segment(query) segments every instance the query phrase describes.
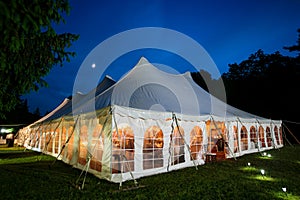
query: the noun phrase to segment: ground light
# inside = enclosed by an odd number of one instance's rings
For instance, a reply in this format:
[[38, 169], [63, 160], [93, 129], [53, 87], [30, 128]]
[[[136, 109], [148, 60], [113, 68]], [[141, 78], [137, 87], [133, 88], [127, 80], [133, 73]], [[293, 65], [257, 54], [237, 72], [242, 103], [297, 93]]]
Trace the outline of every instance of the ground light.
[[287, 192], [287, 188], [286, 187], [282, 187], [282, 191], [286, 194], [284, 195], [287, 195], [286, 190]]
[[266, 155], [270, 158], [271, 156], [271, 154]]
[[265, 173], [265, 171], [266, 170], [262, 169], [260, 171], [263, 177], [264, 177]]
[[249, 161], [247, 164], [250, 168], [251, 164]]

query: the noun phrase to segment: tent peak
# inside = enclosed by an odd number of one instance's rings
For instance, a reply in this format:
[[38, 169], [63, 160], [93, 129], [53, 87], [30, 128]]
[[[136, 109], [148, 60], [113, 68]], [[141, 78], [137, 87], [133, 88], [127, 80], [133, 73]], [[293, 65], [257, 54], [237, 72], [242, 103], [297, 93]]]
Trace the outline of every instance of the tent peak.
[[111, 76], [107, 75], [105, 75], [105, 78], [116, 82]]
[[149, 64], [149, 62], [143, 55], [138, 62], [137, 65], [138, 66], [146, 64]]

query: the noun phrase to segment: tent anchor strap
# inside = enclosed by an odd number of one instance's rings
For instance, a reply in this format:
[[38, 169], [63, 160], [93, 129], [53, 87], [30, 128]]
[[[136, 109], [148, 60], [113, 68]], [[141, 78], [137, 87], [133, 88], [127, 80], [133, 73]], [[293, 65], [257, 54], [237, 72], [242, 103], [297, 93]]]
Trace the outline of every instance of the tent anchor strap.
[[298, 140], [296, 136], [295, 138], [295, 136], [283, 122], [283, 125], [293, 137], [297, 142], [299, 144], [300, 144], [299, 140]]
[[284, 130], [285, 129], [281, 129], [283, 130], [283, 133], [284, 137], [289, 144], [290, 146], [294, 147], [292, 143], [290, 142], [286, 136], [286, 134]]

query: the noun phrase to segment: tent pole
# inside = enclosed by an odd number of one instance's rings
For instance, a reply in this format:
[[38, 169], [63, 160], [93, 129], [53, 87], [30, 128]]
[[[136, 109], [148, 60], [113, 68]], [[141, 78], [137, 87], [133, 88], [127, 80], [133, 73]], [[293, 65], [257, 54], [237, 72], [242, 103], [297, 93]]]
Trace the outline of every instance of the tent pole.
[[237, 160], [233, 152], [228, 144], [229, 143], [224, 141], [226, 140], [224, 139], [222, 134], [219, 129], [218, 129], [214, 119], [211, 115], [212, 122], [213, 120], [214, 125], [217, 129], [218, 130], [218, 134], [223, 138], [224, 142], [228, 148], [230, 152], [234, 158], [236, 160]]
[[[258, 135], [257, 140], [258, 141], [260, 141], [259, 128], [258, 126], [257, 133], [257, 137]], [[259, 125], [260, 126], [262, 127], [262, 125], [258, 120], [256, 117], [255, 119]], [[259, 145], [258, 144], [259, 149], [258, 147], [260, 154], [261, 152], [261, 150]]]
[[[171, 131], [170, 137], [169, 150], [169, 155], [168, 162], [167, 171], [169, 171], [169, 167], [171, 162], [171, 158], [173, 155], [173, 151], [171, 149], [173, 141], [172, 132], [173, 134], [174, 128], [174, 124], [173, 126], [174, 121], [172, 116]], [[173, 116], [173, 113], [172, 114]]]
[[271, 128], [271, 134], [272, 132], [271, 140], [274, 146], [274, 148], [280, 150], [274, 140], [275, 136], [275, 135], [272, 124], [273, 124], [275, 123], [271, 120], [270, 126]]
[[182, 138], [187, 148], [191, 158], [192, 158], [193, 163], [197, 171], [198, 169], [196, 163], [193, 157], [192, 157], [190, 149], [185, 139], [181, 133], [179, 127], [178, 121], [176, 116], [174, 112], [172, 115], [173, 121], [173, 123], [175, 119], [175, 123], [181, 138]]
[[[117, 125], [115, 117], [114, 112], [115, 111], [111, 110], [112, 114], [112, 116], [115, 126], [119, 141], [120, 141], [120, 149], [121, 147], [121, 138], [119, 134], [119, 130]], [[121, 180], [119, 184], [119, 190], [123, 189], [122, 188], [122, 181], [123, 183], [122, 178], [122, 170], [123, 162], [119, 164], [121, 164], [120, 170], [121, 176]], [[122, 151], [119, 152], [121, 152], [121, 155], [118, 156], [122, 158]], [[118, 160], [121, 162], [121, 159]]]

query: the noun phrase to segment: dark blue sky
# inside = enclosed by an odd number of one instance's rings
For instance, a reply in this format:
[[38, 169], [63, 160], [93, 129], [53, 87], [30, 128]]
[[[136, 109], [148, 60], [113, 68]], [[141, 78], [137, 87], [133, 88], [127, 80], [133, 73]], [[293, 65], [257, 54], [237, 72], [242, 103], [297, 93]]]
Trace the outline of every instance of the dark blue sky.
[[[281, 47], [295, 44], [297, 39], [297, 30], [300, 26], [300, 0], [245, 0], [241, 1], [231, 0], [211, 0], [185, 1], [131, 0], [87, 1], [72, 0], [71, 4], [72, 8], [70, 15], [65, 18], [66, 24], [57, 25], [57, 31], [74, 33], [80, 35], [79, 40], [74, 43], [70, 50], [76, 52], [77, 56], [69, 63], [65, 63], [63, 67], [54, 67], [45, 80], [49, 83], [49, 88], [42, 88], [37, 92], [33, 92], [26, 96], [31, 111], [39, 107], [42, 114], [53, 109], [66, 97], [72, 94], [75, 77], [85, 57], [100, 43], [111, 36], [130, 29], [142, 27], [162, 27], [178, 31], [192, 38], [204, 47], [216, 64], [221, 74], [229, 70], [227, 65], [247, 59], [249, 55], [260, 49], [267, 53], [272, 53], [278, 50], [285, 54], [287, 53]], [[162, 56], [161, 52], [153, 50], [144, 50], [130, 53], [121, 57], [108, 67], [107, 73], [116, 80], [133, 67], [141, 56], [145, 56], [149, 61], [162, 63], [173, 67], [180, 73], [190, 70], [186, 63], [179, 61], [180, 59], [166, 53]]]

